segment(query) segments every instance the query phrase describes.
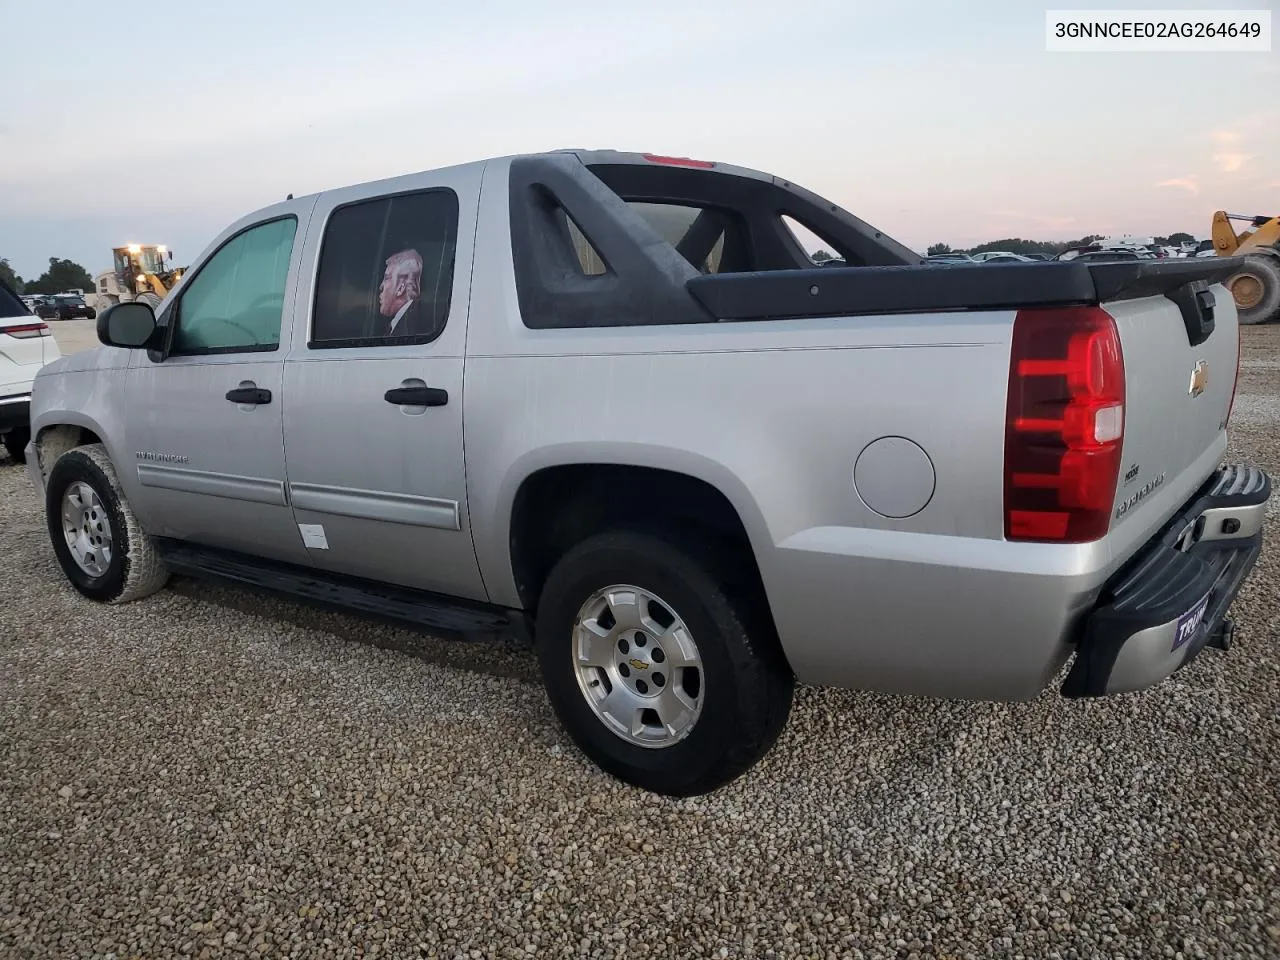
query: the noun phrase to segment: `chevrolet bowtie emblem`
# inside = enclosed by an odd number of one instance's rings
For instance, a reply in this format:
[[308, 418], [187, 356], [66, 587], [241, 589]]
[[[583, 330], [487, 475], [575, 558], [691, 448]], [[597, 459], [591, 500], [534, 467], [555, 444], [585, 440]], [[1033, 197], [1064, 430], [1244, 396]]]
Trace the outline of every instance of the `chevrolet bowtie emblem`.
[[1200, 359], [1193, 368], [1190, 381], [1189, 392], [1192, 397], [1200, 396], [1208, 386], [1208, 365], [1206, 360]]

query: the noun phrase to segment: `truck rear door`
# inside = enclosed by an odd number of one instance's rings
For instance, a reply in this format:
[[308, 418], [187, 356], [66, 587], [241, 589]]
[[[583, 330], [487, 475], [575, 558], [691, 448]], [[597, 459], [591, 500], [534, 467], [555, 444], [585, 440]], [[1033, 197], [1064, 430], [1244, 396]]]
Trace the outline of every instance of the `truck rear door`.
[[315, 212], [316, 227], [308, 239], [303, 283], [293, 346], [285, 362], [284, 391], [289, 400], [283, 418], [290, 498], [311, 564], [330, 571], [477, 600], [486, 598], [471, 537], [463, 453], [463, 370], [477, 205], [483, 166], [478, 164], [402, 178], [393, 189], [385, 183], [366, 184], [322, 195]]

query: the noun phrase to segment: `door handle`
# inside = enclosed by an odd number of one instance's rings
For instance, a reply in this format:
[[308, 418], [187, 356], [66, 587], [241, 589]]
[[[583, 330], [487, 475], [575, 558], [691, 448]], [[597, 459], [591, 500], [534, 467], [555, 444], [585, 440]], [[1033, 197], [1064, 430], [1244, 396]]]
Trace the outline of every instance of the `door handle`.
[[442, 406], [448, 404], [448, 393], [445, 389], [420, 386], [402, 387], [387, 390], [384, 396], [386, 402], [397, 405], [412, 406]]
[[258, 405], [270, 403], [272, 398], [270, 390], [250, 385], [244, 385], [228, 391], [225, 396], [228, 401], [239, 404], [249, 404]]

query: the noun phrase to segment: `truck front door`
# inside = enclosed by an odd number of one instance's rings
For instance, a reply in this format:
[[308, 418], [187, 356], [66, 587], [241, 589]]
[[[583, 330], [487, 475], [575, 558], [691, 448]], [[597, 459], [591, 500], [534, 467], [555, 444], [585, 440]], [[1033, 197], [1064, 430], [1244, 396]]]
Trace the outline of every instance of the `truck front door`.
[[139, 514], [150, 533], [277, 559], [308, 562], [287, 498], [282, 425], [283, 357], [288, 344], [302, 237], [314, 199], [278, 206], [267, 218], [235, 231], [196, 270], [174, 300], [162, 306], [161, 319], [171, 328], [168, 352], [163, 358], [137, 351], [126, 379], [128, 449], [140, 488]]

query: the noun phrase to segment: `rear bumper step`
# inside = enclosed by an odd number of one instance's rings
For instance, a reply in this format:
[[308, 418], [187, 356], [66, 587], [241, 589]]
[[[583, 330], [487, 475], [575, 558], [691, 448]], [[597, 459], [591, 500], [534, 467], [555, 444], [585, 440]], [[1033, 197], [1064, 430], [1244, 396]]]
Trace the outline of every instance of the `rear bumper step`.
[[1268, 475], [1255, 467], [1236, 465], [1219, 469], [1192, 499], [1104, 589], [1094, 610], [1084, 619], [1074, 663], [1060, 691], [1067, 697], [1096, 697], [1139, 690], [1154, 685], [1188, 664], [1207, 646], [1227, 650], [1234, 636], [1234, 625], [1226, 614], [1261, 552], [1266, 505], [1272, 489]]

